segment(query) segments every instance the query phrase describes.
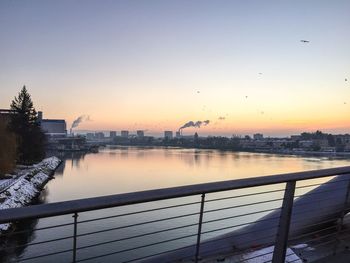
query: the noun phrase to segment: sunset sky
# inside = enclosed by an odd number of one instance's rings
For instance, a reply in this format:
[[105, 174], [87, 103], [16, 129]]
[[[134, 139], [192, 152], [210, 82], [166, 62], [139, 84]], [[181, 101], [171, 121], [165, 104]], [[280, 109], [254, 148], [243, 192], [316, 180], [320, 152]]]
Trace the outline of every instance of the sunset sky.
[[[91, 130], [145, 129], [152, 135], [165, 130], [176, 130], [187, 121], [210, 120], [210, 124], [196, 131], [203, 135], [214, 134], [219, 135], [248, 134], [259, 132], [272, 136], [281, 136], [320, 129], [327, 132], [340, 133], [350, 132], [350, 1], [304, 1], [213, 1], [61, 1], [19, 1], [1, 0], [0, 5], [0, 108], [8, 108], [11, 101], [25, 83], [38, 110], [43, 110], [46, 118], [65, 118], [69, 126], [80, 115], [90, 115], [91, 121], [83, 122], [78, 129]], [[192, 133], [196, 129], [188, 129], [184, 133]], [[311, 43], [302, 43], [303, 38]]]

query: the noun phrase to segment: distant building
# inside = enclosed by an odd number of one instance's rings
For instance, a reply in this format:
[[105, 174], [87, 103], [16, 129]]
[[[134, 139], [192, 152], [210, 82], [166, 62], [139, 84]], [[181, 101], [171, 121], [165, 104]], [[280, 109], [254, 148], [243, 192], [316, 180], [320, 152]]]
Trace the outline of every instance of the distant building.
[[105, 136], [103, 132], [96, 132], [95, 134], [95, 138], [98, 139], [104, 139]]
[[67, 131], [66, 124], [65, 120], [61, 119], [43, 119], [43, 113], [44, 112], [40, 111], [38, 113], [38, 121], [42, 130], [47, 136], [54, 137], [64, 137], [67, 135]]
[[129, 131], [125, 130], [122, 130], [121, 133], [121, 137], [128, 138], [129, 136]]
[[172, 139], [173, 137], [173, 131], [164, 131], [164, 138], [167, 139]]
[[46, 135], [51, 136], [58, 137], [67, 135], [66, 124], [65, 120], [53, 119], [43, 119], [40, 124], [41, 128]]
[[115, 131], [110, 131], [110, 138], [115, 138], [117, 136], [117, 132]]
[[144, 137], [144, 131], [142, 130], [137, 130], [137, 137]]
[[95, 138], [95, 134], [93, 133], [87, 133], [86, 136], [87, 140], [94, 140]]
[[64, 137], [67, 135], [67, 131], [66, 124], [65, 120], [61, 119], [43, 119], [43, 112], [39, 111], [38, 114], [38, 120], [40, 124], [40, 126], [43, 132], [47, 135], [51, 137]]
[[313, 146], [314, 144], [315, 143], [311, 140], [302, 140], [300, 141], [299, 142], [299, 147], [304, 148], [309, 148]]
[[176, 134], [176, 138], [181, 138], [181, 134], [180, 131], [177, 131]]
[[262, 140], [264, 138], [263, 135], [264, 134], [258, 133], [257, 133], [253, 135], [253, 139], [256, 140]]

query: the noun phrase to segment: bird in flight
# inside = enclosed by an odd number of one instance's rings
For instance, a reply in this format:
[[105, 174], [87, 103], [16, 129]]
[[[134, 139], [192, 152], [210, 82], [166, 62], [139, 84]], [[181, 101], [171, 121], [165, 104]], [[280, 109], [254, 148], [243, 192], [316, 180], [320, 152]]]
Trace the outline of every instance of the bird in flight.
[[309, 43], [311, 41], [305, 40], [299, 40], [303, 43]]
[[348, 81], [347, 77], [346, 79], [345, 77], [345, 81]]

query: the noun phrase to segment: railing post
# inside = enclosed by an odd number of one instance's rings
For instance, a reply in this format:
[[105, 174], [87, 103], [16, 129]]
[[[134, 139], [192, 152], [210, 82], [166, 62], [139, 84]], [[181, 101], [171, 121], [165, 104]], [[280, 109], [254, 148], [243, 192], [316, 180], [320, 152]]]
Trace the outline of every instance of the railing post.
[[345, 213], [346, 207], [347, 209], [349, 195], [350, 189], [350, 179], [347, 183], [347, 188], [344, 202], [342, 211], [341, 211], [340, 215], [340, 219], [338, 222], [337, 227], [337, 231], [335, 239], [336, 241], [334, 246], [333, 255], [336, 255], [339, 241], [339, 235], [343, 224]]
[[201, 233], [203, 217], [204, 206], [205, 200], [205, 195], [204, 192], [201, 196], [201, 200], [200, 213], [199, 217], [198, 232], [197, 237], [196, 250], [195, 259], [195, 263], [197, 263], [199, 259], [199, 251], [200, 247]]
[[285, 261], [286, 252], [290, 225], [292, 211], [293, 205], [295, 188], [296, 182], [294, 181], [290, 181], [286, 183], [286, 185], [281, 211], [279, 223], [275, 244], [272, 261], [272, 263], [284, 263]]
[[74, 220], [74, 226], [73, 243], [73, 263], [77, 262], [76, 261], [76, 257], [77, 241], [77, 223], [78, 213], [75, 212], [73, 216]]

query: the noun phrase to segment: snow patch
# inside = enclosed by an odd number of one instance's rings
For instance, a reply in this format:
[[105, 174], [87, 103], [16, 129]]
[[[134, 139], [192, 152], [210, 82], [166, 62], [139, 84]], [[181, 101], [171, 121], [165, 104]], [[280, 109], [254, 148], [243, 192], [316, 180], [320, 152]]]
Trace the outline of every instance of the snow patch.
[[301, 249], [306, 248], [309, 246], [306, 244], [298, 244], [293, 246], [290, 248], [297, 249]]
[[[56, 157], [51, 157], [45, 159], [41, 162], [19, 172], [19, 176], [13, 184], [7, 189], [0, 193], [0, 210], [3, 209], [16, 208], [25, 206], [30, 204], [34, 198], [38, 196], [41, 190], [48, 180], [52, 178], [52, 174], [62, 161]], [[6, 231], [10, 229], [10, 222], [5, 224], [0, 224], [0, 233]]]

